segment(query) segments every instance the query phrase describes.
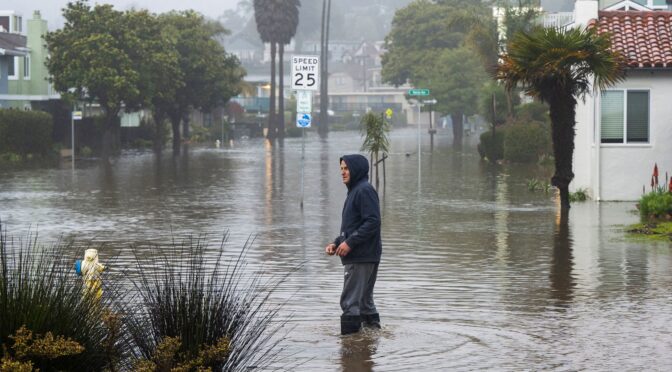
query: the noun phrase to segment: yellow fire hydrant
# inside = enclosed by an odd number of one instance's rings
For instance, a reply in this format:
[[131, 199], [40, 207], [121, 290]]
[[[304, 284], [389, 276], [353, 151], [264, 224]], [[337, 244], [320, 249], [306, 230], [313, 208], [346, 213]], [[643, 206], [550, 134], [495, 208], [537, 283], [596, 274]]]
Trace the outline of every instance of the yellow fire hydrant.
[[96, 249], [87, 249], [85, 252], [84, 259], [81, 264], [81, 272], [86, 288], [86, 293], [95, 296], [96, 299], [101, 299], [103, 290], [102, 289], [101, 273], [105, 270], [105, 266], [99, 263], [98, 252]]

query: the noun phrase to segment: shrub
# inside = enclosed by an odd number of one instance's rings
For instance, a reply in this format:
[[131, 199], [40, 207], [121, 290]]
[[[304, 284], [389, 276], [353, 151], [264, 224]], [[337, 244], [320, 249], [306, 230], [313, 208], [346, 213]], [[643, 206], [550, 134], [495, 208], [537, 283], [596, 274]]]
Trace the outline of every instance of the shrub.
[[539, 102], [532, 102], [530, 103], [524, 104], [516, 108], [516, 117], [523, 121], [529, 122], [534, 121], [540, 122], [546, 124], [550, 124], [549, 108], [547, 104]]
[[10, 152], [25, 157], [29, 154], [47, 155], [50, 151], [52, 147], [52, 142], [51, 138], [53, 129], [53, 124], [51, 115], [40, 111], [25, 111], [10, 109], [0, 110], [0, 150], [4, 153]]
[[480, 142], [477, 148], [482, 159], [486, 159], [491, 162], [495, 162], [504, 158], [504, 144], [505, 128], [498, 128], [495, 133], [494, 139], [493, 136], [492, 131], [483, 132], [480, 136]]
[[640, 198], [639, 205], [639, 209], [642, 220], [654, 219], [667, 217], [672, 211], [672, 194], [663, 190], [655, 190], [644, 195]]
[[589, 199], [588, 193], [586, 189], [580, 188], [582, 189], [579, 189], [574, 192], [570, 192], [569, 195], [569, 200], [572, 202], [581, 202], [585, 201]]
[[504, 159], [513, 162], [527, 163], [532, 162], [537, 162], [540, 155], [548, 152], [550, 145], [550, 135], [544, 126], [538, 122], [522, 123], [518, 122], [508, 127], [504, 139]]
[[[108, 333], [102, 321], [106, 307], [111, 303], [113, 297], [108, 294], [99, 301], [92, 296], [83, 296], [83, 281], [75, 276], [72, 264], [75, 259], [67, 254], [71, 246], [59, 243], [49, 247], [38, 246], [37, 240], [30, 237], [17, 243], [6, 235], [0, 225], [0, 343], [7, 353], [4, 357], [6, 361], [12, 360], [30, 364], [41, 370], [76, 370], [83, 366], [88, 370], [102, 370], [109, 365], [110, 358], [105, 349]], [[44, 353], [46, 347], [38, 347], [42, 352], [28, 351], [27, 346], [43, 344], [51, 339], [51, 347], [56, 347], [56, 353]], [[74, 346], [74, 342], [84, 348], [85, 352], [77, 353], [67, 352], [61, 346], [66, 345]], [[33, 340], [32, 334], [45, 336]], [[19, 339], [26, 342], [23, 344], [16, 344]], [[32, 337], [26, 338], [29, 332]]]
[[[139, 295], [136, 307], [130, 305], [122, 311], [129, 315], [125, 320], [137, 366], [151, 369], [152, 365], [165, 365], [171, 368], [183, 365], [186, 361], [201, 360], [200, 367], [214, 370], [241, 371], [251, 368], [263, 369], [272, 362], [279, 352], [275, 347], [281, 338], [271, 339], [285, 323], [274, 321], [278, 309], [267, 304], [268, 295], [285, 279], [263, 282], [258, 274], [245, 274], [244, 258], [249, 245], [244, 246], [238, 258], [227, 262], [223, 257], [225, 238], [220, 248], [211, 251], [198, 240], [190, 239], [180, 244], [176, 243], [166, 246], [133, 247], [139, 277], [131, 279]], [[209, 357], [203, 358], [203, 350], [210, 350]], [[171, 252], [169, 261], [166, 252]]]

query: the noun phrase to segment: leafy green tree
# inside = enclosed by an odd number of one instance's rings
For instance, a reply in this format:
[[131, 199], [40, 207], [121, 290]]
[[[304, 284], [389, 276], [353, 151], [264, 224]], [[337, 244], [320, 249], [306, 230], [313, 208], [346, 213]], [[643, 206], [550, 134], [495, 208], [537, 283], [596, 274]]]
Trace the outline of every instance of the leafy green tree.
[[453, 49], [446, 49], [427, 56], [429, 60], [416, 72], [416, 84], [430, 89], [432, 95], [438, 102], [435, 106], [436, 110], [450, 114], [453, 125], [454, 144], [461, 143], [463, 135], [463, 117], [475, 114], [478, 110], [478, 97], [481, 89], [486, 80], [487, 76], [481, 66], [475, 53], [465, 47]]
[[[143, 106], [152, 110], [154, 122], [154, 150], [158, 152], [162, 149], [165, 136], [165, 122], [169, 108], [173, 107], [178, 90], [184, 88], [184, 75], [179, 66], [179, 55], [176, 48], [176, 39], [174, 33], [162, 23], [160, 18], [143, 10], [127, 12], [129, 25], [136, 33], [137, 37], [133, 39], [132, 58], [136, 60], [144, 58], [146, 62], [138, 65], [138, 71], [142, 78], [139, 82], [139, 87], [146, 99]], [[151, 56], [149, 59], [144, 56]]]
[[602, 90], [620, 81], [623, 77], [623, 61], [620, 55], [610, 50], [610, 40], [608, 35], [599, 35], [594, 28], [585, 30], [577, 28], [565, 31], [554, 28], [538, 28], [528, 33], [517, 33], [507, 46], [507, 54], [501, 55], [501, 61], [495, 76], [504, 82], [509, 90], [521, 85], [527, 94], [549, 104], [553, 147], [555, 159], [555, 172], [550, 182], [560, 190], [561, 209], [566, 210], [570, 207], [568, 187], [574, 176], [572, 169], [572, 160], [574, 148], [575, 122], [575, 112], [577, 100], [595, 89]]
[[461, 143], [463, 132], [463, 116], [476, 113], [477, 94], [485, 80], [485, 71], [476, 54], [466, 48], [465, 44], [472, 27], [465, 14], [474, 13], [484, 17], [492, 11], [481, 3], [464, 0], [445, 0], [441, 1], [417, 0], [406, 7], [397, 11], [392, 24], [392, 29], [385, 41], [386, 52], [382, 58], [383, 67], [382, 72], [383, 80], [397, 86], [407, 83], [420, 87], [429, 88], [438, 101], [437, 110], [451, 115], [453, 122], [454, 140], [456, 144]]
[[202, 15], [193, 11], [184, 11], [180, 12], [170, 12], [159, 16], [165, 37], [173, 41], [177, 56], [179, 73], [175, 75], [175, 79], [182, 78], [181, 84], [176, 82], [174, 98], [168, 95], [155, 102], [157, 110], [162, 112], [162, 116], [167, 115], [171, 122], [173, 137], [173, 153], [179, 153], [181, 140], [180, 129], [180, 123], [183, 122], [183, 131], [187, 136], [188, 132], [184, 127], [188, 127], [188, 117], [191, 109], [208, 110], [216, 106], [225, 104], [230, 98], [238, 93], [245, 73], [236, 57], [227, 53], [217, 39], [228, 32], [218, 23], [206, 20]]
[[135, 60], [133, 56], [141, 52], [132, 50], [137, 44], [138, 35], [129, 26], [129, 17], [124, 13], [114, 10], [111, 5], [97, 5], [93, 8], [84, 1], [79, 0], [68, 4], [63, 13], [65, 20], [64, 28], [47, 34], [45, 38], [50, 56], [46, 62], [55, 89], [65, 95], [69, 92], [81, 100], [98, 103], [103, 111], [104, 119], [103, 155], [105, 159], [118, 148], [119, 113], [126, 107], [130, 108], [142, 105], [144, 98], [139, 84], [142, 78], [138, 65], [147, 60]]

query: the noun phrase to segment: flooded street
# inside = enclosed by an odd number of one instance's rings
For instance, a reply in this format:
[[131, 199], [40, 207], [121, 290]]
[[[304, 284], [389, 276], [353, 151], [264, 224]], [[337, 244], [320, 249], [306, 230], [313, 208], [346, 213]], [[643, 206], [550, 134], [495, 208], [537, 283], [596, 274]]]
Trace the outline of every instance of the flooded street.
[[243, 141], [228, 149], [192, 148], [187, 155], [174, 159], [169, 152], [158, 158], [150, 152], [126, 153], [106, 168], [95, 162], [79, 162], [74, 175], [70, 168], [5, 171], [0, 172], [0, 217], [9, 234], [19, 236], [38, 230], [41, 243], [73, 237], [80, 243], [104, 244], [100, 260], [117, 255], [117, 265], [122, 266], [130, 259], [126, 248], [133, 242], [164, 242], [190, 235], [203, 236], [217, 246], [226, 230], [231, 234], [227, 247], [235, 255], [251, 235], [257, 235], [248, 255], [248, 265], [279, 275], [301, 264], [273, 299], [279, 301], [289, 299], [280, 316], [291, 316], [283, 342], [287, 364], [300, 371], [556, 370], [560, 371], [672, 370], [672, 257], [669, 243], [644, 243], [627, 239], [622, 227], [637, 221], [633, 203], [574, 203], [566, 226], [561, 225], [553, 195], [527, 191], [527, 178], [547, 178], [548, 170], [533, 166], [493, 166], [481, 162], [475, 148], [476, 137], [466, 137], [463, 149], [454, 149], [448, 131], [438, 133], [433, 153], [429, 153], [429, 138], [423, 138], [422, 171], [418, 181], [417, 142], [413, 128], [391, 132], [391, 153], [386, 168], [386, 185], [379, 188], [383, 218], [383, 255], [375, 295], [384, 329], [340, 337], [338, 304], [342, 280], [340, 260], [324, 255], [324, 246], [337, 235], [346, 189], [340, 179], [338, 160], [341, 154], [358, 152], [362, 141], [358, 132], [332, 132], [324, 142], [311, 133], [306, 142], [305, 199], [301, 210], [301, 138], [286, 139], [283, 146], [270, 146], [262, 139]]

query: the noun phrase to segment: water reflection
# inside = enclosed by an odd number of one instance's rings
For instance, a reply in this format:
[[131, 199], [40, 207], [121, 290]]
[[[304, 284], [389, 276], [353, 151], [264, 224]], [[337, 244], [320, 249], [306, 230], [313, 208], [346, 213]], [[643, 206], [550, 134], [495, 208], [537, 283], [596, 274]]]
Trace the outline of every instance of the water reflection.
[[341, 343], [340, 358], [340, 362], [343, 372], [373, 372], [375, 364], [372, 358], [376, 354], [379, 338], [379, 332], [365, 329], [361, 333], [342, 338]]
[[556, 299], [556, 306], [565, 307], [572, 301], [574, 282], [572, 274], [573, 265], [572, 244], [569, 225], [569, 211], [558, 211], [558, 217], [556, 221], [556, 227], [553, 238], [553, 254], [549, 277], [551, 285], [551, 298]]

